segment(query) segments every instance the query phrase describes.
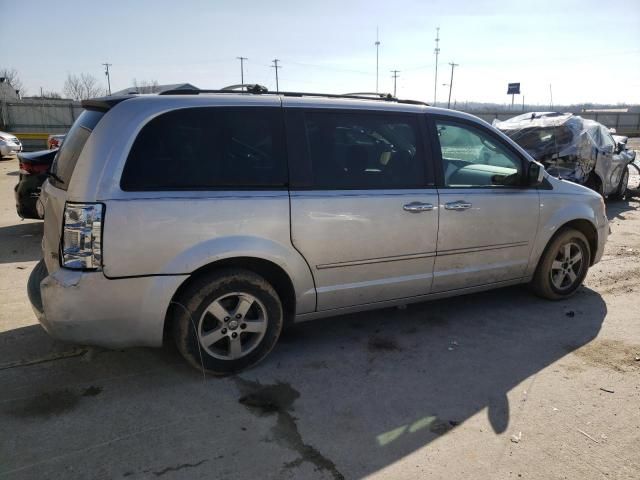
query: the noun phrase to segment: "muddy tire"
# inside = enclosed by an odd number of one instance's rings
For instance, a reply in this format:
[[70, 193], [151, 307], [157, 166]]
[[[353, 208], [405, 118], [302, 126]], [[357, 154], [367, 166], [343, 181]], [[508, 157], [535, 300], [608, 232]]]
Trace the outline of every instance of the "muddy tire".
[[171, 312], [174, 338], [179, 351], [191, 365], [199, 370], [203, 368], [208, 372], [215, 375], [227, 375], [239, 372], [254, 365], [264, 358], [274, 347], [281, 333], [283, 325], [283, 310], [281, 301], [273, 287], [260, 276], [250, 271], [235, 268], [221, 270], [214, 273], [195, 278], [172, 304]]
[[624, 200], [627, 194], [628, 186], [630, 172], [628, 166], [626, 166], [615, 193], [610, 196], [613, 200]]
[[567, 228], [559, 231], [548, 244], [540, 260], [531, 284], [533, 291], [540, 297], [552, 300], [559, 300], [567, 298], [574, 294], [584, 280], [591, 262], [591, 254], [588, 239], [579, 231], [571, 228]]

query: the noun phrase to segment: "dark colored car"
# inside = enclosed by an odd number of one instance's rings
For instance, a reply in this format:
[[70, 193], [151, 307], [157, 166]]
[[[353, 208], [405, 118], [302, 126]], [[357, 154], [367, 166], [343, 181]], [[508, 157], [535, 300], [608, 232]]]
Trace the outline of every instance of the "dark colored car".
[[16, 207], [18, 215], [22, 218], [28, 218], [39, 219], [43, 218], [43, 212], [42, 208], [38, 208], [38, 203], [40, 196], [41, 186], [47, 178], [47, 176], [58, 149], [18, 154], [19, 166], [19, 180], [14, 190], [15, 191]]

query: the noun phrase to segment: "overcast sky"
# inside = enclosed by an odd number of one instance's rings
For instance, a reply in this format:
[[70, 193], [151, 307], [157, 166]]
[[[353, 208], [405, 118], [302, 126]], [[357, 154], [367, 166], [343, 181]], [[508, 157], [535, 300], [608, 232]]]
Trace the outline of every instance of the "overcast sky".
[[600, 102], [640, 102], [640, 0], [527, 1], [467, 0], [317, 1], [247, 0], [223, 1], [56, 1], [2, 1], [2, 17], [0, 66], [17, 69], [30, 95], [41, 89], [61, 91], [68, 73], [91, 73], [107, 86], [101, 62], [112, 63], [112, 91], [128, 87], [134, 79], [167, 83], [190, 82], [201, 88], [217, 88], [241, 81], [238, 55], [250, 58], [245, 64], [245, 80], [275, 89], [274, 69], [270, 67], [272, 58], [281, 59], [280, 88], [288, 90], [343, 93], [375, 90], [375, 48], [376, 24], [380, 35], [380, 91], [393, 91], [390, 69], [399, 69], [398, 96], [432, 102], [434, 86], [434, 41], [437, 26], [441, 27], [438, 100], [446, 100], [451, 71], [448, 62], [459, 63], [454, 75], [452, 100], [511, 102], [506, 94], [507, 82], [521, 82], [526, 103], [549, 104], [549, 84], [553, 84], [553, 103]]

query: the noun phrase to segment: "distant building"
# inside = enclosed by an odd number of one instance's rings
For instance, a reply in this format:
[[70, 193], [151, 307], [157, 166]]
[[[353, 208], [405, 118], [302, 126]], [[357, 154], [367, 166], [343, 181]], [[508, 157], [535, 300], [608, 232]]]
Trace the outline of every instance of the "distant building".
[[0, 100], [4, 102], [9, 101], [14, 101], [20, 99], [19, 92], [14, 89], [5, 77], [0, 77]]

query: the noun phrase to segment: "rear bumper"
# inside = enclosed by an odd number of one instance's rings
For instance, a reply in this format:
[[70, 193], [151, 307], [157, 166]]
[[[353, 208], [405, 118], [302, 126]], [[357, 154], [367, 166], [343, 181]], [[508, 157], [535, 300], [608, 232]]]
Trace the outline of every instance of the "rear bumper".
[[21, 176], [19, 181], [14, 188], [14, 192], [16, 204], [16, 208], [18, 215], [22, 218], [26, 218], [41, 219], [42, 217], [38, 212], [37, 206], [40, 196], [41, 187], [47, 176], [33, 175], [29, 176]]
[[61, 269], [49, 274], [42, 260], [32, 273], [28, 284], [29, 296], [33, 309], [41, 324], [52, 337], [68, 342], [114, 348], [137, 346], [161, 346], [166, 313], [173, 295], [186, 276], [174, 276], [108, 279], [100, 272], [85, 272]]

